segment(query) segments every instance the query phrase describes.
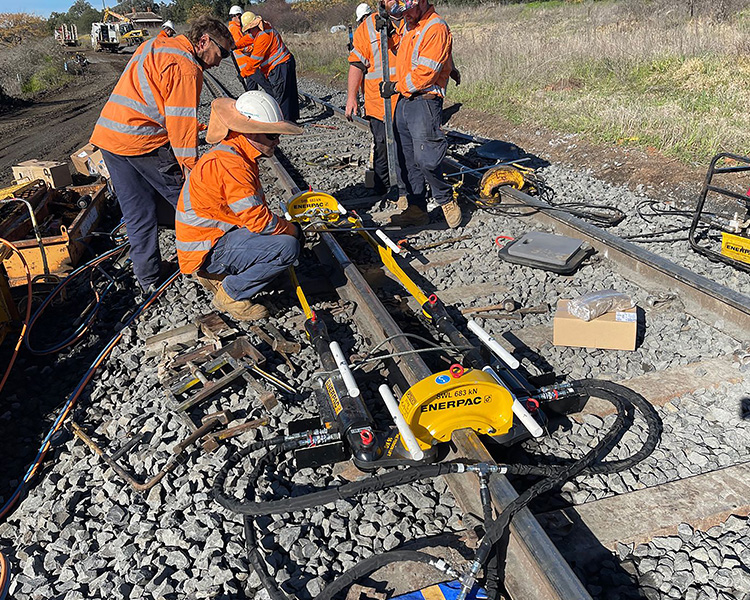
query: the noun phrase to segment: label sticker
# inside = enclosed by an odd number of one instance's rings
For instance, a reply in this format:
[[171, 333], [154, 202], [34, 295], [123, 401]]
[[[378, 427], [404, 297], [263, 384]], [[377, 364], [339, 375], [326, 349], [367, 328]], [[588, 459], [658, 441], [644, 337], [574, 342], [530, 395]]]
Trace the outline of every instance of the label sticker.
[[724, 232], [722, 234], [722, 243], [721, 254], [735, 260], [750, 264], [750, 239]]
[[635, 312], [631, 313], [627, 312], [621, 312], [617, 311], [616, 314], [616, 321], [621, 322], [637, 322], [637, 315]]
[[449, 383], [451, 379], [452, 378], [448, 375], [442, 374], [444, 375], [440, 375], [435, 378], [435, 383], [442, 385], [445, 384]]

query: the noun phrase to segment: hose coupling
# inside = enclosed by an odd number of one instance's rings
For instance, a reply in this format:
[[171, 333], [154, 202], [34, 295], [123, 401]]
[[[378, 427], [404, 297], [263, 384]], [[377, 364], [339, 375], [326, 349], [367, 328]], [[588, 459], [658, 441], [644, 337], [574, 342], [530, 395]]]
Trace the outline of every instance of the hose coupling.
[[482, 564], [478, 561], [474, 560], [471, 565], [468, 572], [460, 579], [461, 588], [457, 597], [457, 600], [466, 600], [466, 599], [473, 588]]
[[333, 441], [340, 440], [341, 436], [339, 432], [332, 432], [326, 429], [318, 429], [294, 434], [286, 436], [285, 442], [296, 442], [299, 447], [308, 447], [315, 446]]
[[481, 477], [485, 477], [491, 474], [506, 474], [509, 468], [505, 465], [498, 465], [498, 464], [482, 462], [483, 463], [467, 464], [460, 463], [456, 464], [457, 469], [456, 473], [471, 472], [476, 473]]
[[442, 558], [439, 558], [434, 560], [430, 561], [430, 565], [436, 569], [440, 571], [449, 577], [453, 579], [459, 578], [459, 573], [448, 563]]
[[555, 386], [549, 386], [541, 388], [538, 391], [534, 396], [537, 400], [548, 401], [553, 401], [568, 396], [572, 395], [577, 393], [572, 384], [568, 383], [562, 383]]

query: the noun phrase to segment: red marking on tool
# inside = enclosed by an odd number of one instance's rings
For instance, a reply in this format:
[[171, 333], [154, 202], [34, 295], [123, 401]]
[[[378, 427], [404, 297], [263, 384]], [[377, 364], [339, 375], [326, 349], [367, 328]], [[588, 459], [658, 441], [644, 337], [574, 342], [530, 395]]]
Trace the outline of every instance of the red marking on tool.
[[456, 363], [450, 366], [449, 371], [454, 378], [460, 378], [465, 372], [465, 368], [461, 365]]
[[525, 401], [527, 410], [531, 413], [535, 412], [539, 409], [540, 404], [538, 400], [530, 397]]
[[366, 446], [368, 446], [372, 444], [374, 440], [374, 436], [371, 430], [365, 429], [359, 432], [362, 443]]

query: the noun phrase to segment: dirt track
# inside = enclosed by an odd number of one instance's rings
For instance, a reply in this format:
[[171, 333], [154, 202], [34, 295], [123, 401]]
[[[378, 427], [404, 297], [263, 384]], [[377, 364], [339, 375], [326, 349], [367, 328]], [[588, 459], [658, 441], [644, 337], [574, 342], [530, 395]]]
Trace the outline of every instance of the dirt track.
[[28, 106], [10, 110], [2, 115], [0, 122], [0, 185], [12, 185], [12, 174], [11, 167], [21, 161], [32, 159], [69, 161], [69, 155], [87, 142], [99, 113], [129, 58], [129, 54], [96, 53], [90, 51], [85, 54], [90, 62], [85, 74], [63, 88], [38, 99]]

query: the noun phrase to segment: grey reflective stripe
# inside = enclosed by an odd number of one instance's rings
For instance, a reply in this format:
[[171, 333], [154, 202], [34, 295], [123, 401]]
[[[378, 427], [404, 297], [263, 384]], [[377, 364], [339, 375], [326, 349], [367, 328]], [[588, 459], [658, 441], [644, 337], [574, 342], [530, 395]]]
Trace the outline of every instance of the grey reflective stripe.
[[264, 199], [262, 195], [251, 195], [228, 204], [229, 207], [236, 215], [247, 209], [263, 205], [264, 203]]
[[171, 48], [166, 47], [162, 48], [158, 48], [152, 52], [155, 54], [172, 54], [181, 56], [187, 59], [194, 64], [199, 67], [201, 66], [196, 59], [192, 54], [176, 48]]
[[190, 189], [190, 177], [191, 173], [189, 170], [185, 176], [182, 193], [183, 205], [186, 211], [192, 211], [189, 187]]
[[96, 124], [105, 128], [121, 133], [133, 135], [152, 136], [161, 136], [167, 133], [163, 127], [156, 125], [133, 126], [120, 123], [104, 117], [100, 116]]
[[383, 78], [382, 65], [382, 59], [379, 41], [379, 34], [376, 29], [374, 23], [375, 23], [374, 18], [368, 17], [366, 21], [371, 50], [373, 57], [371, 72], [366, 75], [366, 77], [372, 79], [376, 78], [381, 79]]
[[262, 60], [263, 56], [251, 55], [251, 59], [256, 60]]
[[225, 232], [235, 227], [232, 224], [222, 221], [200, 217], [193, 211], [183, 212], [177, 209], [176, 214], [176, 220], [181, 223], [188, 226], [202, 228], [216, 228]]
[[210, 251], [212, 247], [212, 243], [208, 240], [201, 241], [185, 242], [187, 241], [176, 240], [176, 249], [185, 252]]
[[119, 105], [129, 108], [158, 123], [163, 126], [164, 124], [164, 116], [154, 107], [149, 106], [138, 101], [121, 95], [112, 93], [110, 96], [109, 101]]
[[426, 33], [433, 25], [440, 24], [444, 25], [447, 29], [447, 23], [443, 19], [438, 16], [435, 16], [429, 20], [420, 33], [415, 44], [412, 54], [411, 63], [413, 68], [418, 67], [419, 54], [419, 50]]
[[426, 93], [434, 92], [444, 97], [446, 93], [446, 88], [441, 87], [435, 84], [434, 84], [423, 90], [422, 91]]
[[406, 77], [405, 80], [406, 90], [413, 93], [419, 90], [414, 86], [411, 72], [409, 72]]
[[197, 147], [176, 147], [172, 146], [172, 149], [176, 157], [180, 157], [184, 158], [189, 157], [197, 157]]
[[353, 47], [352, 52], [358, 58], [359, 58], [362, 63], [367, 67], [369, 67], [369, 62], [364, 56], [364, 55], [355, 48], [354, 49]]
[[154, 38], [146, 42], [142, 47], [142, 51], [136, 64], [138, 78], [144, 100], [146, 104], [158, 111], [158, 107], [155, 101], [154, 95], [145, 72], [144, 63], [146, 57], [151, 50], [153, 45], [157, 38]]
[[431, 59], [424, 57], [419, 57], [418, 61], [418, 65], [426, 66], [435, 71], [441, 71], [443, 64]]
[[273, 232], [278, 224], [278, 218], [276, 215], [272, 215], [271, 219], [267, 225], [260, 234], [269, 234]]
[[219, 151], [223, 151], [235, 154], [235, 155], [239, 156], [239, 153], [231, 146], [224, 144], [218, 144], [208, 152]]
[[282, 43], [282, 47], [272, 56], [265, 61], [264, 61], [263, 65], [269, 65], [274, 62], [278, 59], [289, 54], [289, 53], [285, 46], [284, 47]]
[[166, 106], [165, 107], [165, 112], [166, 116], [188, 117], [197, 118], [197, 107]]

